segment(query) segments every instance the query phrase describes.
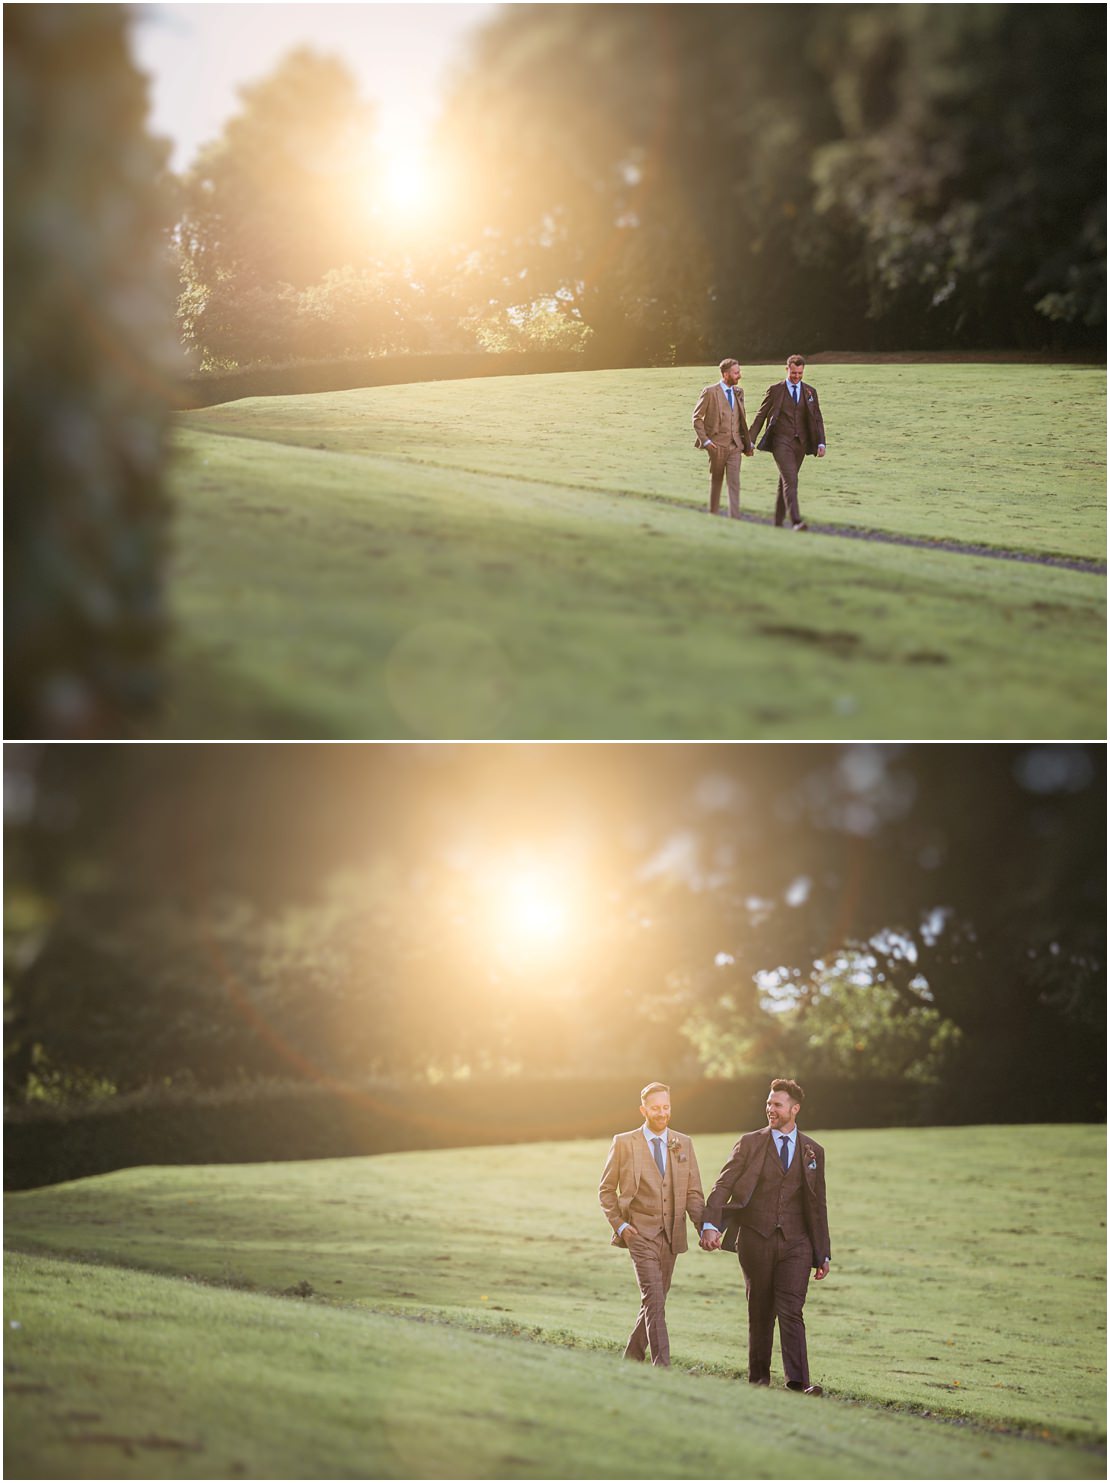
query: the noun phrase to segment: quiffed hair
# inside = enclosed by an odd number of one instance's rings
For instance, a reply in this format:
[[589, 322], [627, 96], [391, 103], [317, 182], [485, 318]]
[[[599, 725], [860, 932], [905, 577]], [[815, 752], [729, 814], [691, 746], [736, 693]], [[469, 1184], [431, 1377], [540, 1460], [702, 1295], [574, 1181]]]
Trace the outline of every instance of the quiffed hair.
[[732, 366], [739, 366], [739, 362], [734, 358], [725, 358], [719, 364], [719, 369], [722, 375]]
[[656, 1092], [663, 1092], [669, 1095], [670, 1089], [668, 1085], [655, 1081], [648, 1084], [641, 1090], [640, 1097], [641, 1105], [645, 1102], [648, 1096]]
[[801, 355], [797, 354], [793, 354], [787, 357], [787, 365], [801, 365], [803, 368], [806, 364], [805, 358]]
[[777, 1078], [772, 1081], [770, 1088], [770, 1092], [782, 1092], [787, 1094], [793, 1102], [800, 1104], [804, 1102], [804, 1092], [800, 1085], [792, 1079]]

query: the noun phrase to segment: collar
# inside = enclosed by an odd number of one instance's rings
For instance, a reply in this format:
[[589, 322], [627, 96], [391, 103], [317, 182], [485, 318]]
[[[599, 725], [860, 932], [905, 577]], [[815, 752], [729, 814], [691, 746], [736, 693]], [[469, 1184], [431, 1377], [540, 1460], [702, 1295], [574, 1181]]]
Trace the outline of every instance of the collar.
[[665, 1148], [669, 1144], [670, 1132], [669, 1127], [660, 1134], [653, 1133], [647, 1123], [644, 1122], [641, 1129], [648, 1144], [649, 1150], [651, 1149], [651, 1140], [657, 1137], [662, 1138]]
[[773, 1130], [769, 1129], [773, 1138], [777, 1140], [785, 1137], [793, 1143], [799, 1131], [796, 1124], [794, 1128], [790, 1133], [784, 1133], [780, 1130], [776, 1129]]
[[723, 391], [727, 394], [731, 389], [734, 395], [738, 392], [738, 387], [730, 387], [726, 385], [722, 379], [718, 384]]

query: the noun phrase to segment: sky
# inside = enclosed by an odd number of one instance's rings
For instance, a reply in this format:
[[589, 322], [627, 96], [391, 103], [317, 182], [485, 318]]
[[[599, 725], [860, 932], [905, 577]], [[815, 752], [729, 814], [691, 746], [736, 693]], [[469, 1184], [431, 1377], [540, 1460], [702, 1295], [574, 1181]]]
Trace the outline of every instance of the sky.
[[226, 120], [238, 110], [237, 88], [269, 74], [284, 54], [305, 43], [342, 60], [359, 81], [364, 99], [377, 105], [383, 148], [409, 154], [419, 152], [434, 126], [449, 69], [464, 58], [466, 37], [494, 13], [497, 5], [469, 3], [343, 4], [258, 3], [238, 4], [140, 4], [132, 7], [131, 45], [136, 65], [151, 80], [149, 130], [174, 142], [171, 165], [179, 171], [191, 164], [199, 146], [218, 136]]

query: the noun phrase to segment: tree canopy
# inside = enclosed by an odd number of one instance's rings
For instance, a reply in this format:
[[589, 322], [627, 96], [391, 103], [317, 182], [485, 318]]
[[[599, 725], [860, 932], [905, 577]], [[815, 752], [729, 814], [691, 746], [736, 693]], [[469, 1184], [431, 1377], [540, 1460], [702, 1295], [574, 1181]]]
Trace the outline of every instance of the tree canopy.
[[[187, 337], [213, 363], [310, 354], [525, 343], [584, 347], [605, 363], [717, 360], [723, 346], [745, 357], [835, 349], [1100, 348], [1105, 320], [1105, 9], [1091, 5], [748, 5], [728, 17], [711, 4], [504, 6], [476, 36], [450, 90], [434, 146], [436, 209], [422, 237], [392, 239], [370, 112], [341, 61], [301, 51], [244, 94], [241, 111], [197, 161], [185, 182], [181, 240], [186, 280], [183, 314]], [[346, 274], [344, 302], [333, 302], [329, 275]]]
[[19, 1099], [49, 1085], [130, 1088], [168, 1079], [215, 1085], [250, 1076], [361, 1078], [634, 1073], [642, 1065], [670, 1066], [673, 1074], [731, 1074], [786, 1060], [798, 1071], [904, 1076], [945, 1087], [969, 1080], [986, 1095], [1071, 1086], [1090, 1103], [1101, 1086], [1105, 917], [1104, 758], [1098, 747], [637, 747], [407, 748], [98, 749], [99, 757], [55, 747], [9, 758], [9, 1096]]

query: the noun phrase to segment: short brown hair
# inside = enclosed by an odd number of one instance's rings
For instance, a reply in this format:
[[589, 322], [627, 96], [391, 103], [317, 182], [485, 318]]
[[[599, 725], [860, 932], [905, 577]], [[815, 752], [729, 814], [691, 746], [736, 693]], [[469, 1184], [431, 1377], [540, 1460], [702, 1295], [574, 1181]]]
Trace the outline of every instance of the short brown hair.
[[804, 1102], [804, 1092], [800, 1085], [792, 1079], [777, 1078], [772, 1081], [770, 1088], [771, 1093], [782, 1092], [788, 1095], [791, 1101], [800, 1105]]
[[645, 1102], [648, 1096], [656, 1092], [664, 1092], [669, 1096], [670, 1090], [669, 1086], [657, 1081], [650, 1083], [642, 1089], [640, 1094], [641, 1106]]
[[791, 354], [786, 361], [787, 366], [798, 365], [805, 367], [806, 363], [805, 358], [798, 354]]
[[726, 358], [719, 363], [719, 368], [722, 375], [733, 366], [739, 367], [739, 362], [734, 358]]

